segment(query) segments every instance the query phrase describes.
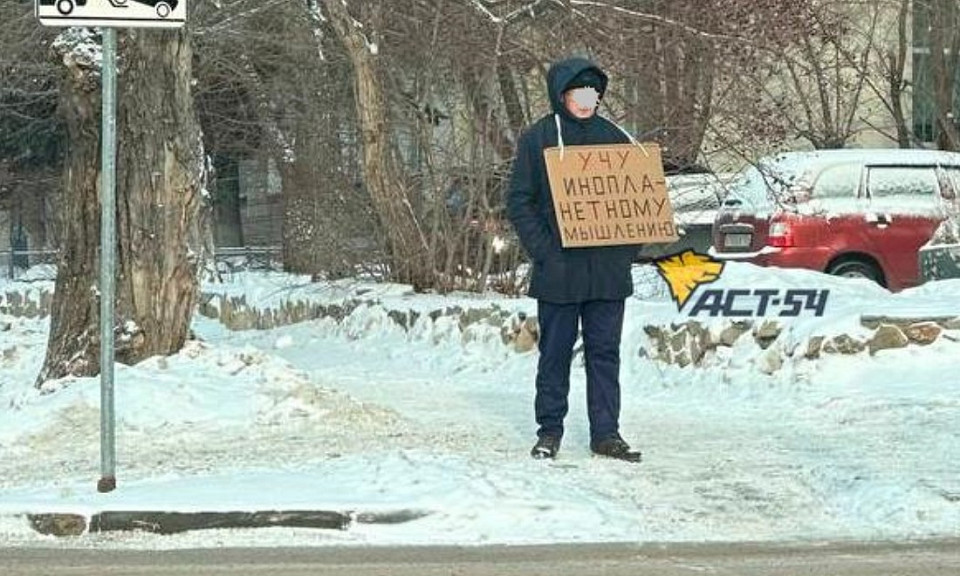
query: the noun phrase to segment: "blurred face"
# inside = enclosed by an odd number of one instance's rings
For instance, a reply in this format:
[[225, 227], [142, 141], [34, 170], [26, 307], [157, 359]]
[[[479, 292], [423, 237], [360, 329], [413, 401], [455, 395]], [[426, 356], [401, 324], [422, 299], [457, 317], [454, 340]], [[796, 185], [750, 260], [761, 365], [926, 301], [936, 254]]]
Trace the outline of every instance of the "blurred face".
[[599, 94], [595, 88], [591, 87], [583, 87], [570, 90], [564, 93], [564, 102], [566, 110], [572, 115], [579, 119], [587, 119], [594, 115], [599, 101]]

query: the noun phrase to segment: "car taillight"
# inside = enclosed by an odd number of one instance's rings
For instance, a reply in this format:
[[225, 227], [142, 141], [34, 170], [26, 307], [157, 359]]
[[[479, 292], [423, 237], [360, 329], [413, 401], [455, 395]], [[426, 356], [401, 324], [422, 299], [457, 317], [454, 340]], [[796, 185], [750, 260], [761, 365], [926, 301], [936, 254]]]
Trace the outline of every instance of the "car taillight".
[[768, 244], [772, 247], [778, 247], [782, 248], [795, 246], [795, 240], [793, 235], [793, 231], [789, 222], [781, 221], [775, 221], [771, 223], [768, 234]]

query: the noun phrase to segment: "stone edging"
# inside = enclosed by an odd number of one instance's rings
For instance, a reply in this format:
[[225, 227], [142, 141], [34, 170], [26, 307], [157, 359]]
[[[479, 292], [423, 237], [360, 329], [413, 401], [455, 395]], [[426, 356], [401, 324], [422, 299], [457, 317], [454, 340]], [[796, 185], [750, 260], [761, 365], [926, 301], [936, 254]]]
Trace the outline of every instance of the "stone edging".
[[[284, 300], [278, 308], [258, 308], [247, 303], [245, 296], [233, 296], [217, 293], [203, 293], [197, 309], [203, 316], [217, 320], [230, 330], [268, 329], [317, 319], [330, 318], [339, 324], [360, 307], [380, 305], [380, 301], [353, 299], [338, 303], [324, 304], [301, 300]], [[423, 315], [435, 321], [441, 317], [456, 317], [462, 333], [471, 325], [481, 322], [500, 328], [502, 342], [521, 354], [536, 348], [538, 329], [536, 318], [502, 309], [495, 305], [482, 308], [443, 307], [424, 313], [412, 310], [388, 310], [387, 315], [405, 331], [409, 331]], [[53, 292], [42, 288], [37, 299], [16, 291], [0, 294], [0, 313], [16, 317], [45, 318], [51, 314]]]
[[733, 320], [719, 327], [711, 329], [694, 320], [665, 326], [651, 325], [643, 326], [650, 343], [641, 348], [641, 355], [663, 362], [683, 367], [704, 365], [718, 348], [732, 348], [746, 334], [761, 352], [758, 367], [764, 373], [773, 373], [781, 367], [785, 358], [818, 359], [824, 354], [854, 355], [867, 351], [871, 356], [882, 350], [929, 345], [941, 338], [953, 342], [960, 342], [960, 316], [903, 317], [863, 315], [858, 322], [863, 329], [862, 334], [813, 335], [801, 342], [792, 341], [788, 336], [790, 327], [773, 320], [754, 321], [748, 320]]
[[[231, 330], [268, 329], [305, 321], [329, 318], [340, 324], [360, 307], [381, 305], [380, 301], [355, 299], [341, 303], [325, 304], [303, 301], [284, 301], [278, 309], [262, 309], [249, 305], [244, 296], [229, 296], [220, 294], [204, 295], [199, 310], [202, 315], [217, 320]], [[442, 317], [456, 318], [462, 334], [467, 328], [478, 323], [483, 323], [499, 328], [502, 341], [520, 354], [535, 349], [538, 337], [538, 328], [536, 318], [527, 316], [523, 313], [513, 313], [494, 305], [483, 308], [463, 308], [459, 306], [447, 307], [424, 313], [413, 310], [388, 310], [386, 315], [407, 333], [423, 315], [435, 322]]]
[[29, 297], [18, 291], [10, 291], [0, 294], [0, 313], [16, 317], [37, 318], [45, 318], [49, 315], [52, 308], [53, 292], [45, 289], [41, 289], [37, 292], [39, 297], [35, 299]]
[[275, 527], [311, 528], [345, 531], [357, 524], [400, 524], [428, 516], [431, 512], [423, 510], [400, 509], [383, 512], [364, 512], [309, 510], [274, 510], [235, 512], [179, 512], [154, 510], [148, 511], [101, 511], [89, 517], [79, 514], [55, 513], [27, 514], [30, 527], [40, 534], [52, 536], [80, 536], [84, 534], [120, 531], [134, 531], [168, 535], [198, 530], [219, 529], [241, 529]]

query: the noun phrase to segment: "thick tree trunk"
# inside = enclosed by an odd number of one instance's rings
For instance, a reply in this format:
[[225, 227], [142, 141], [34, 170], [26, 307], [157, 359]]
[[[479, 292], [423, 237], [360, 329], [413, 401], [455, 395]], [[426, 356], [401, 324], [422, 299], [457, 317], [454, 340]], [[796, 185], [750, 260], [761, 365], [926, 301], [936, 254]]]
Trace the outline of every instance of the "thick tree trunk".
[[201, 136], [190, 87], [192, 76], [190, 43], [185, 31], [138, 30], [130, 33], [126, 38], [118, 100], [121, 104], [118, 122], [118, 222], [117, 359], [125, 363], [134, 363], [154, 355], [170, 354], [179, 350], [186, 340], [198, 293], [197, 269], [207, 250], [203, 193], [204, 164]]
[[363, 148], [362, 165], [365, 183], [388, 240], [391, 256], [391, 272], [394, 280], [412, 284], [418, 291], [434, 285], [433, 263], [428, 260], [428, 244], [400, 177], [389, 138], [385, 92], [378, 71], [377, 55], [364, 34], [370, 32], [367, 27], [361, 28], [350, 14], [346, 3], [341, 0], [327, 0], [325, 4], [333, 27], [349, 55], [353, 68], [359, 126]]
[[67, 49], [60, 55], [67, 68], [61, 91], [60, 111], [65, 121], [69, 142], [64, 174], [64, 192], [60, 206], [59, 223], [60, 237], [57, 274], [46, 357], [37, 380], [38, 387], [46, 381], [71, 375], [90, 376], [99, 373], [99, 301], [96, 290], [99, 266], [99, 231], [100, 213], [98, 199], [100, 180], [100, 141], [101, 93], [98, 68], [95, 62], [82, 60], [65, 45], [58, 44]]

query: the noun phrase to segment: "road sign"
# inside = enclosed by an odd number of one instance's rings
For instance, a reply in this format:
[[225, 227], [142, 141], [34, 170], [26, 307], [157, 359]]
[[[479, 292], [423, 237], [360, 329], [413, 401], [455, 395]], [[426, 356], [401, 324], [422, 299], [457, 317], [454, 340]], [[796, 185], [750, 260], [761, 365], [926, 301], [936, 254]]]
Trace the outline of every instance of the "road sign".
[[35, 11], [41, 24], [48, 26], [80, 26], [117, 28], [126, 27], [178, 28], [184, 25], [186, 18], [186, 0], [36, 0]]
[[102, 31], [101, 189], [100, 193], [101, 215], [100, 301], [101, 433], [101, 477], [97, 485], [98, 492], [110, 492], [116, 488], [116, 467], [114, 390], [115, 336], [114, 331], [116, 255], [116, 186], [115, 182], [116, 160], [116, 74], [117, 28], [181, 28], [186, 22], [186, 0], [35, 0], [35, 14], [42, 25], [69, 27], [100, 27]]

